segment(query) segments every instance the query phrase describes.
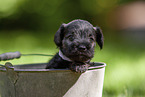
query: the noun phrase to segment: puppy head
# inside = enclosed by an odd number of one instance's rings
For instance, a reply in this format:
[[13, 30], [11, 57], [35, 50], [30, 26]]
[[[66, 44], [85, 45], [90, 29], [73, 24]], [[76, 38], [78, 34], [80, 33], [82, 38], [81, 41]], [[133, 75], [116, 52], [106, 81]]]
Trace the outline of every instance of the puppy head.
[[94, 53], [94, 49], [96, 45], [96, 41], [97, 42], [101, 50], [103, 47], [103, 35], [101, 29], [99, 27], [95, 27], [87, 21], [83, 20], [75, 20], [67, 24], [62, 24], [59, 29], [56, 33], [54, 39], [55, 44], [58, 46], [63, 53], [65, 55], [71, 59], [72, 60], [78, 62], [85, 62], [89, 60], [93, 57]]

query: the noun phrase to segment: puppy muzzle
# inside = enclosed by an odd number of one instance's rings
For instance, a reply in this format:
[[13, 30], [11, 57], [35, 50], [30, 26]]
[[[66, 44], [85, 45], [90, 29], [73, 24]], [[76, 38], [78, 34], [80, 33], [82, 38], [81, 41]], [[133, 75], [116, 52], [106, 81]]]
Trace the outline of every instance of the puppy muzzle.
[[[62, 59], [70, 62], [75, 62], [63, 54], [61, 50], [59, 50], [59, 55]], [[86, 62], [85, 60], [85, 63], [90, 61], [90, 60], [89, 58]]]

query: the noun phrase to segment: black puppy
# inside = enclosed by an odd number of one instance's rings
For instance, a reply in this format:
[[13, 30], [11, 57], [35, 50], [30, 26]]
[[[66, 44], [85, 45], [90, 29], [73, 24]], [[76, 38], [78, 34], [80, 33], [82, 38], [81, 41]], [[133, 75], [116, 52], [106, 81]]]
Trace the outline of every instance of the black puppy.
[[62, 24], [59, 29], [56, 33], [54, 39], [55, 44], [59, 47], [60, 50], [59, 51], [49, 62], [46, 68], [47, 69], [51, 68], [60, 69], [68, 68], [76, 72], [85, 72], [88, 68], [90, 64], [90, 60], [93, 58], [94, 54], [94, 49], [96, 45], [96, 41], [97, 42], [101, 50], [103, 46], [103, 35], [101, 30], [99, 27], [95, 27], [87, 21], [83, 20], [73, 20], [73, 21], [67, 24]]

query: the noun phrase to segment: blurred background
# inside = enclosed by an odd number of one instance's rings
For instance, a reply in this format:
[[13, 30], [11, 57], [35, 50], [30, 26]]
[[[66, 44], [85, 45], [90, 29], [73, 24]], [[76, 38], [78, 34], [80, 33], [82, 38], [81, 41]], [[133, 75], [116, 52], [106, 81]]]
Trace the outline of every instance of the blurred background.
[[[145, 42], [145, 1], [135, 0], [0, 0], [0, 53], [19, 51], [24, 54], [35, 53], [49, 54], [54, 55], [58, 50], [53, 41], [54, 34], [58, 29], [62, 23], [67, 23], [75, 19], [83, 19], [88, 21], [95, 26], [100, 26], [104, 34], [105, 39], [104, 48], [103, 50], [99, 50], [99, 48], [97, 45], [95, 52], [95, 56], [92, 61], [99, 62], [104, 62], [107, 64], [105, 76], [103, 93], [103, 97], [144, 97], [145, 95]], [[34, 56], [32, 57], [24, 57], [10, 61], [13, 64], [19, 64], [36, 63], [47, 62], [52, 57], [42, 57]], [[4, 64], [6, 62], [1, 60], [0, 64]]]

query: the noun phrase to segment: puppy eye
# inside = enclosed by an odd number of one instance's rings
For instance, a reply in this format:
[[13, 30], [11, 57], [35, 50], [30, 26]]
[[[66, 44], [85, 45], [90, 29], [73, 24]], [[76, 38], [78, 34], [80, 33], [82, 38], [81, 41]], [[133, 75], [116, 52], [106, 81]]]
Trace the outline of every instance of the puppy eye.
[[75, 40], [74, 39], [73, 35], [70, 35], [65, 38], [67, 38], [71, 41]]
[[74, 37], [72, 36], [68, 38], [70, 39], [68, 40], [73, 41], [74, 39]]
[[91, 34], [89, 34], [90, 39], [92, 37], [94, 36]]
[[89, 37], [91, 41], [94, 41], [94, 39], [91, 33], [89, 36]]
[[94, 38], [90, 38], [91, 41], [94, 41]]

